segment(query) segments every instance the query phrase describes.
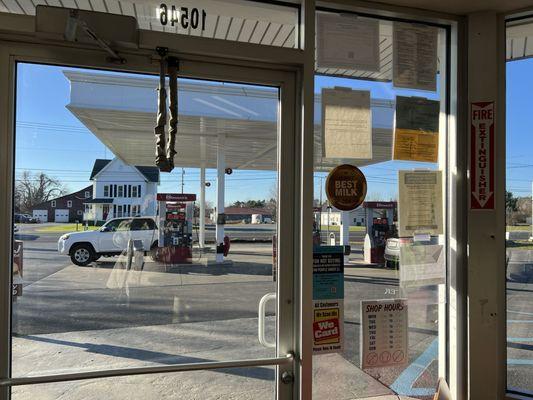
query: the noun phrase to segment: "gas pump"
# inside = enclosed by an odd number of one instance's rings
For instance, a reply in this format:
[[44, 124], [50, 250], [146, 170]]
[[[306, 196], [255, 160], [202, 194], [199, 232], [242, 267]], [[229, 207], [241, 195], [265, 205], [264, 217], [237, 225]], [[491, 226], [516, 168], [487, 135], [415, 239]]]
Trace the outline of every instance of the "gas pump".
[[[387, 239], [394, 236], [394, 224], [393, 226], [394, 211], [396, 208], [396, 202], [365, 202], [363, 205], [366, 211], [365, 217], [366, 231], [367, 231], [364, 242], [364, 257], [365, 263], [381, 264], [385, 264], [384, 255]], [[384, 210], [387, 217], [374, 217], [374, 210]]]
[[189, 194], [159, 193], [157, 197], [159, 209], [158, 214], [158, 259], [168, 264], [183, 263], [190, 263], [192, 260], [192, 227], [194, 207], [194, 202], [196, 199], [196, 194]]

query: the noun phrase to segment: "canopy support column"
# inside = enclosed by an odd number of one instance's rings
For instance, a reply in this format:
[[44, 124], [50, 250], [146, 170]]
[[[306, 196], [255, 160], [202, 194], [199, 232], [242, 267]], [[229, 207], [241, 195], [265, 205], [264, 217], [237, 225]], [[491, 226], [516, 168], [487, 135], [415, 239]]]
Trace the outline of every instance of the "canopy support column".
[[[224, 216], [225, 184], [225, 134], [218, 134], [217, 157], [217, 210], [216, 233], [216, 241], [217, 247], [223, 244], [224, 234]], [[224, 255], [217, 250], [216, 255], [216, 263], [223, 263]]]
[[205, 163], [202, 163], [200, 170], [200, 194], [199, 227], [199, 248], [205, 248], [205, 211], [206, 207], [205, 198], [205, 187], [206, 182], [205, 177]]
[[[206, 153], [205, 147], [206, 145], [205, 140], [205, 136], [202, 135], [200, 138], [201, 164], [200, 173], [200, 192], [199, 233], [199, 247], [204, 249], [205, 245], [205, 217], [206, 203], [205, 199], [206, 181], [205, 177]], [[202, 117], [200, 124], [200, 128], [202, 134], [205, 130], [205, 124]]]
[[341, 220], [340, 241], [340, 245], [349, 245], [350, 229], [351, 222], [350, 213], [349, 211], [341, 211]]

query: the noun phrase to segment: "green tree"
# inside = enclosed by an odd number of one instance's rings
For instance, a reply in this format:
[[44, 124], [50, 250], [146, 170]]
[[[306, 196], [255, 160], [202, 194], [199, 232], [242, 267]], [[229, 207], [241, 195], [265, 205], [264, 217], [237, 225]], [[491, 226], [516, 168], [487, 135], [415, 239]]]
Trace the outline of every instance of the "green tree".
[[511, 220], [512, 214], [518, 210], [518, 198], [514, 196], [512, 192], [506, 191], [505, 199], [506, 213], [507, 224], [509, 225], [513, 222]]

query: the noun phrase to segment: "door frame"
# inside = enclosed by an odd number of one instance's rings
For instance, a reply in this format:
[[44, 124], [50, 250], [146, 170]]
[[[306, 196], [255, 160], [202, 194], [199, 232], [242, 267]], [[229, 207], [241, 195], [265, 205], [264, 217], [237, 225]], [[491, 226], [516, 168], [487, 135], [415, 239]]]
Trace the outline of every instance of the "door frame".
[[[0, 400], [10, 399], [10, 387], [14, 385], [140, 374], [261, 365], [276, 365], [277, 399], [299, 398], [299, 380], [295, 378], [294, 383], [280, 377], [298, 374], [295, 366], [299, 361], [300, 344], [299, 314], [300, 310], [299, 275], [301, 269], [300, 256], [300, 230], [302, 216], [299, 191], [279, 189], [299, 187], [301, 168], [301, 79], [298, 50], [286, 49], [266, 53], [287, 63], [274, 63], [269, 59], [260, 60], [259, 56], [264, 57], [264, 46], [234, 43], [218, 40], [180, 36], [178, 42], [175, 34], [140, 31], [142, 46], [138, 51], [117, 49], [128, 59], [127, 64], [119, 66], [108, 62], [105, 53], [96, 47], [65, 42], [46, 42], [32, 34], [24, 36], [0, 34], [0, 89], [4, 96], [0, 96], [0, 201], [0, 220], [8, 222], [0, 225], [0, 236], [10, 239], [0, 242], [0, 265], [11, 265], [12, 219], [12, 196], [14, 185], [15, 115], [16, 95], [16, 65], [20, 62], [112, 70], [116, 71], [158, 74], [158, 64], [153, 58], [155, 54], [155, 44], [165, 46], [169, 43], [179, 48], [169, 47], [169, 53], [180, 60], [179, 77], [246, 83], [279, 87], [280, 96], [278, 126], [278, 229], [277, 242], [279, 270], [277, 284], [277, 354], [271, 359], [239, 360], [199, 365], [131, 368], [127, 370], [113, 370], [62, 375], [62, 379], [52, 376], [44, 376], [40, 378], [11, 378], [11, 268], [1, 268], [0, 276], [0, 346], [7, 349], [0, 357]], [[8, 27], [25, 27], [33, 17], [9, 15], [6, 19]], [[231, 59], [219, 57], [221, 50], [231, 57], [240, 46], [250, 50], [252, 61], [236, 57]], [[187, 53], [187, 49], [199, 48], [194, 44], [201, 44], [203, 55]], [[21, 24], [10, 24], [17, 19]]]

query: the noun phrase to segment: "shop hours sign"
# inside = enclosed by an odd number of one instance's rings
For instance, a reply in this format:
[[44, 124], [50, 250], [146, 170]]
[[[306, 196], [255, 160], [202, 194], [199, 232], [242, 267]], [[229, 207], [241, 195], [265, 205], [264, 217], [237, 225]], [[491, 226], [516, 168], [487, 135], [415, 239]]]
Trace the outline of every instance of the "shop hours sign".
[[162, 3], [158, 9], [158, 14], [161, 25], [165, 26], [167, 25], [180, 27], [185, 30], [185, 29], [200, 30], [204, 31], [206, 28], [206, 22], [207, 14], [205, 10], [196, 8], [183, 7], [179, 7], [175, 5], [167, 5], [166, 3]]
[[393, 299], [391, 300], [383, 300], [361, 301], [361, 315], [362, 323], [360, 344], [361, 342], [361, 365], [362, 369], [403, 365], [407, 363], [408, 359], [408, 325], [407, 300], [403, 299]]

